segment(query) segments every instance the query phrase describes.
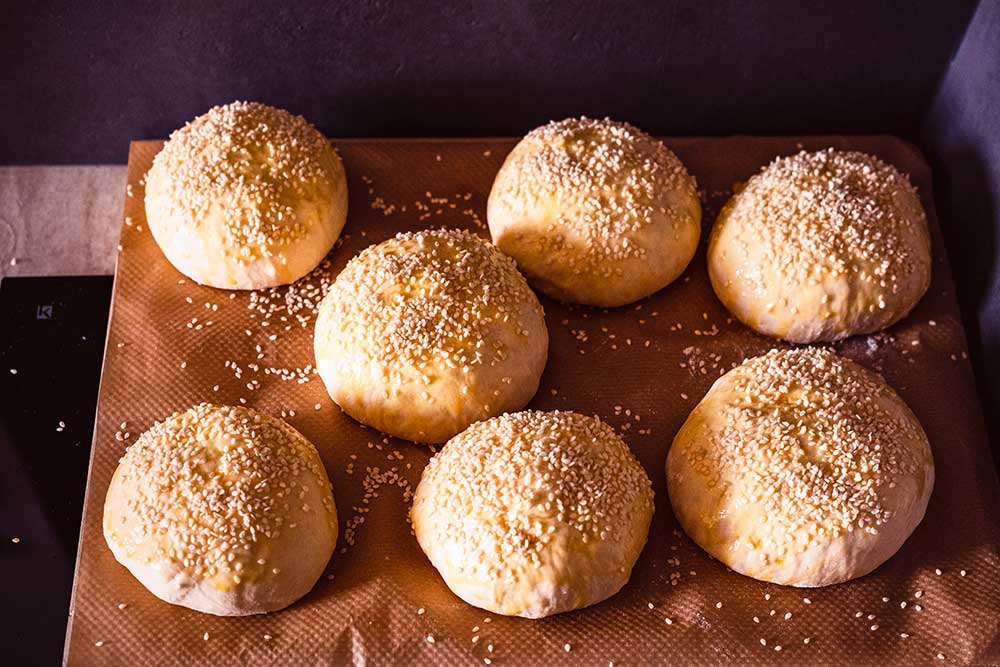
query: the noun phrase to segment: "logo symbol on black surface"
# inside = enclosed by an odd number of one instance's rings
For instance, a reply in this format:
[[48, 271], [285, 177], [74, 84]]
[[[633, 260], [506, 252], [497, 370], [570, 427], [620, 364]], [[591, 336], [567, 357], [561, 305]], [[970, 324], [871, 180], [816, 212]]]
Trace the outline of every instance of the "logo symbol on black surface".
[[36, 320], [49, 320], [53, 319], [53, 305], [49, 304], [50, 305], [38, 305], [36, 313]]

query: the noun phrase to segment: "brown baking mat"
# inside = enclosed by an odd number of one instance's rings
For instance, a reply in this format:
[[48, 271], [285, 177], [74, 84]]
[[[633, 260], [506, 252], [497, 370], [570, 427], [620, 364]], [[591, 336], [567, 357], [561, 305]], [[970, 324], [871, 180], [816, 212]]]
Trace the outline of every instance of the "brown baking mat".
[[[638, 304], [611, 310], [567, 306], [543, 298], [550, 335], [549, 361], [533, 409], [571, 409], [600, 416], [617, 428], [645, 466], [656, 491], [656, 511], [648, 543], [627, 586], [613, 599], [587, 609], [539, 621], [495, 616], [467, 605], [450, 593], [418, 547], [407, 522], [408, 495], [430, 455], [428, 447], [386, 438], [357, 424], [330, 402], [317, 375], [282, 372], [312, 364], [312, 317], [306, 302], [318, 298], [322, 274], [332, 276], [359, 250], [403, 230], [440, 226], [469, 227], [485, 234], [485, 197], [512, 140], [357, 140], [336, 142], [349, 173], [350, 211], [345, 234], [326, 265], [294, 288], [255, 294], [213, 290], [182, 279], [161, 254], [145, 224], [142, 179], [161, 142], [134, 142], [130, 152], [126, 203], [66, 651], [72, 665], [414, 664], [522, 665], [695, 664], [982, 664], [1000, 661], [1000, 578], [997, 480], [990, 460], [952, 283], [933, 207], [929, 169], [916, 148], [892, 137], [735, 138], [666, 140], [697, 178], [704, 193], [706, 233], [735, 181], [747, 178], [775, 156], [829, 145], [873, 152], [912, 176], [929, 214], [936, 258], [932, 288], [912, 314], [887, 332], [837, 344], [839, 352], [882, 372], [913, 408], [930, 437], [938, 475], [926, 518], [897, 555], [873, 574], [847, 584], [812, 591], [764, 584], [728, 571], [679, 532], [665, 492], [664, 460], [673, 435], [715, 378], [734, 364], [776, 346], [730, 319], [709, 288], [703, 246], [679, 281]], [[318, 447], [333, 483], [343, 529], [327, 574], [305, 598], [284, 611], [256, 617], [217, 618], [166, 604], [151, 596], [112, 556], [101, 535], [102, 503], [113, 471], [127, 444], [154, 422], [200, 401], [239, 403], [285, 417]]]

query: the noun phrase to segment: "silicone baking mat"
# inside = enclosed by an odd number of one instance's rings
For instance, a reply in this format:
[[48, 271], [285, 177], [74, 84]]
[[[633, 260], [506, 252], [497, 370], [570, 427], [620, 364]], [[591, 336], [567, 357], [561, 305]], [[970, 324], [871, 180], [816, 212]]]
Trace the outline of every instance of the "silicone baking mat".
[[[550, 336], [549, 361], [532, 409], [570, 409], [601, 416], [619, 431], [645, 467], [655, 487], [656, 511], [648, 543], [627, 586], [615, 597], [594, 607], [538, 621], [496, 616], [469, 606], [450, 593], [418, 547], [407, 520], [409, 497], [431, 452], [427, 446], [390, 439], [349, 419], [331, 402], [311, 367], [313, 307], [339, 269], [360, 250], [404, 230], [443, 226], [485, 230], [485, 203], [494, 175], [515, 141], [508, 139], [334, 141], [346, 164], [351, 208], [342, 239], [322, 267], [292, 287], [251, 293], [214, 290], [185, 280], [163, 257], [145, 224], [142, 180], [162, 142], [136, 142], [130, 150], [126, 201], [65, 658], [72, 665], [416, 664], [572, 665], [687, 664], [982, 664], [1000, 661], [1000, 577], [997, 485], [965, 349], [965, 340], [933, 206], [930, 170], [915, 147], [892, 137], [878, 137], [682, 138], [665, 140], [699, 180], [704, 206], [703, 240], [695, 259], [677, 282], [637, 304], [611, 310], [564, 305], [542, 297]], [[888, 331], [836, 344], [837, 351], [883, 373], [914, 410], [929, 435], [937, 466], [937, 481], [925, 520], [896, 556], [869, 576], [843, 585], [810, 591], [771, 585], [737, 575], [710, 558], [678, 530], [665, 491], [664, 461], [673, 435], [715, 379], [734, 364], [778, 345], [733, 321], [712, 293], [706, 273], [705, 240], [718, 209], [738, 183], [776, 156], [830, 146], [873, 152], [912, 176], [928, 212], [936, 258], [931, 289], [911, 315]], [[154, 599], [111, 555], [101, 533], [102, 505], [110, 478], [127, 445], [155, 421], [205, 400], [251, 406], [284, 417], [316, 445], [332, 479], [342, 530], [336, 554], [313, 591], [285, 611], [254, 617], [218, 619]]]

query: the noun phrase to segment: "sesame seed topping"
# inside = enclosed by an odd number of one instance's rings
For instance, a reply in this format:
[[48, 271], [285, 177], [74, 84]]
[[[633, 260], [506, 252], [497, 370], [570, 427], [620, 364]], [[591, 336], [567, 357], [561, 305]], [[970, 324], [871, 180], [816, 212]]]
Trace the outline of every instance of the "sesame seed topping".
[[[531, 572], [563, 550], [590, 549], [634, 539], [633, 515], [651, 512], [653, 497], [650, 480], [627, 446], [609, 425], [594, 417], [563, 411], [508, 413], [473, 425], [455, 437], [426, 465], [412, 508], [413, 523], [420, 526], [421, 544], [446, 545], [453, 561], [464, 563], [463, 577], [472, 580], [503, 582], [516, 580], [521, 572]], [[596, 566], [618, 569], [625, 565], [594, 561]]]
[[[731, 307], [745, 321], [761, 319], [754, 312], [769, 303], [783, 304], [784, 312], [768, 312], [770, 333], [800, 341], [836, 339], [849, 325], [863, 332], [881, 329], [896, 320], [923, 294], [929, 283], [931, 257], [925, 213], [911, 183], [892, 166], [869, 154], [830, 149], [777, 158], [749, 181], [725, 206], [714, 231], [709, 263], [721, 270], [712, 278], [741, 281], [740, 291], [747, 299], [732, 299]], [[850, 295], [823, 299], [818, 294], [836, 279], [835, 291]], [[873, 305], [867, 312], [857, 313], [857, 303], [863, 293]], [[891, 298], [905, 304], [891, 308], [886, 301]], [[816, 295], [813, 301], [801, 299], [800, 294]], [[822, 331], [806, 323], [821, 321]]]
[[678, 440], [679, 452], [693, 469], [714, 486], [725, 485], [729, 503], [759, 505], [767, 521], [765, 550], [759, 551], [764, 563], [799, 553], [816, 540], [830, 540], [856, 528], [873, 533], [893, 516], [892, 508], [883, 507], [883, 498], [890, 484], [899, 477], [918, 474], [931, 462], [926, 437], [915, 419], [899, 419], [900, 411], [909, 411], [891, 388], [877, 375], [824, 348], [775, 350], [745, 362], [718, 381], [691, 417], [696, 418], [702, 405], [718, 413], [711, 418], [720, 425], [706, 439]]
[[295, 216], [297, 201], [312, 201], [331, 196], [329, 183], [340, 178], [340, 161], [324, 136], [303, 118], [279, 109], [252, 102], [236, 102], [213, 108], [173, 133], [154, 161], [147, 180], [158, 174], [157, 182], [163, 182], [173, 217], [194, 221], [202, 220], [217, 205], [223, 212], [224, 228], [232, 246], [240, 249], [235, 261], [244, 262], [276, 255], [291, 242], [304, 236], [308, 230]]
[[[498, 220], [519, 220], [536, 216], [540, 210], [546, 210], [550, 223], [564, 230], [544, 237], [533, 235], [533, 240], [551, 246], [546, 261], [565, 262], [559, 272], [586, 275], [594, 279], [620, 279], [623, 261], [647, 259], [655, 249], [647, 246], [643, 235], [649, 227], [667, 227], [665, 238], [690, 239], [699, 217], [696, 182], [678, 158], [664, 144], [633, 126], [608, 119], [596, 120], [583, 117], [552, 122], [529, 132], [508, 156], [495, 181], [488, 201], [491, 226]], [[566, 237], [572, 238], [572, 252], [565, 252], [570, 243]], [[503, 236], [494, 239], [504, 248]]]
[[[323, 375], [337, 378], [355, 373], [359, 363], [387, 384], [418, 387], [428, 402], [434, 398], [432, 383], [447, 382], [469, 395], [469, 387], [476, 388], [485, 368], [497, 369], [504, 377], [526, 365], [524, 353], [536, 349], [533, 335], [544, 335], [544, 311], [512, 259], [499, 252], [492, 244], [465, 230], [441, 229], [398, 234], [394, 238], [366, 249], [348, 263], [321, 304], [316, 329], [316, 350]], [[477, 399], [464, 409], [478, 420], [494, 415], [502, 397], [492, 400]]]
[[215, 578], [219, 587], [267, 576], [279, 569], [259, 565], [259, 560], [268, 553], [270, 543], [279, 533], [296, 528], [283, 519], [281, 508], [313, 485], [322, 500], [329, 522], [337, 519], [325, 472], [314, 447], [283, 421], [247, 408], [214, 406], [205, 402], [154, 425], [126, 451], [115, 479], [119, 502], [108, 506], [123, 508], [105, 517], [109, 541], [132, 553], [137, 553], [149, 563], [173, 563], [193, 576]]

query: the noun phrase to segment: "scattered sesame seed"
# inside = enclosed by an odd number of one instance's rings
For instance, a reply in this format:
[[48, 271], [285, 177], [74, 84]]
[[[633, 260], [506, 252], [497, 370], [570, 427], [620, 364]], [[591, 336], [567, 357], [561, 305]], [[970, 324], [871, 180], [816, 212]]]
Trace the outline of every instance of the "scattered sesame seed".
[[571, 644], [567, 643], [565, 643], [564, 646], [564, 651], [568, 653], [569, 652], [571, 651]]
[[671, 618], [667, 617], [664, 619], [665, 624], [670, 625], [674, 624], [673, 623], [673, 621]]
[[97, 647], [101, 647], [105, 645], [105, 641], [101, 640], [99, 640], [95, 642], [95, 646]]
[[426, 638], [425, 638], [427, 642], [432, 644], [436, 641], [433, 635], [427, 635]]
[[803, 599], [803, 603], [809, 605], [807, 604], [811, 604], [811, 599], [807, 597], [804, 597]]
[[21, 542], [21, 538], [17, 537], [13, 537], [11, 540], [12, 543], [17, 544]]
[[715, 604], [715, 605], [717, 609], [721, 609], [722, 607], [723, 606], [721, 601], [720, 601]]
[[425, 609], [423, 607], [419, 607], [421, 608], [418, 608], [417, 613], [418, 615], [422, 615], [425, 613]]
[[960, 576], [965, 577], [967, 573], [966, 570], [963, 569], [959, 571]]
[[210, 636], [209, 632], [206, 631], [203, 635], [203, 639], [204, 641], [208, 641], [210, 637]]
[[936, 568], [934, 572], [935, 572], [935, 575], [940, 576], [943, 574], [941, 569], [937, 568]]

